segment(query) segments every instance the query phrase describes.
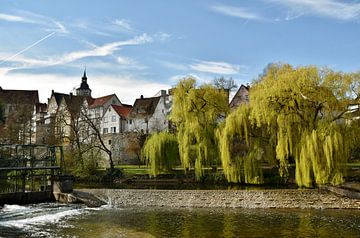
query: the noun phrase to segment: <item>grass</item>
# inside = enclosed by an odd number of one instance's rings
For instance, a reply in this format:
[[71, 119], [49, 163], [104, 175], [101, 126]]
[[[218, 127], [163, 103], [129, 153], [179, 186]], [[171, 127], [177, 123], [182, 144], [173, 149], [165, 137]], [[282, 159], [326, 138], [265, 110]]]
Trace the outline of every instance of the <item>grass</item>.
[[118, 165], [114, 167], [116, 168], [120, 168], [125, 175], [145, 175], [149, 174], [149, 168], [145, 165]]

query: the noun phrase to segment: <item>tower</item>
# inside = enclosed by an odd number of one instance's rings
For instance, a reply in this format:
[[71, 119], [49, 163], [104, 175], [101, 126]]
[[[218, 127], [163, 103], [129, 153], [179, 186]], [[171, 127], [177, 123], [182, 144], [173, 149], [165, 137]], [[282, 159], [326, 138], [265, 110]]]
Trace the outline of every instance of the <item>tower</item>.
[[76, 95], [79, 96], [91, 96], [91, 89], [89, 87], [88, 83], [87, 83], [86, 68], [85, 68], [80, 87], [76, 89]]

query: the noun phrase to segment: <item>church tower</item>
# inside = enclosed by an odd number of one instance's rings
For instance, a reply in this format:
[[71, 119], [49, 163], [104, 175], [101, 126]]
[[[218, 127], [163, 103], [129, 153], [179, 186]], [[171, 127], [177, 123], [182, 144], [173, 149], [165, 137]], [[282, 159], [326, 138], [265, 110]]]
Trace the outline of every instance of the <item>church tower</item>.
[[89, 87], [88, 83], [87, 83], [86, 68], [85, 68], [80, 87], [76, 89], [76, 95], [79, 96], [91, 96], [91, 89]]

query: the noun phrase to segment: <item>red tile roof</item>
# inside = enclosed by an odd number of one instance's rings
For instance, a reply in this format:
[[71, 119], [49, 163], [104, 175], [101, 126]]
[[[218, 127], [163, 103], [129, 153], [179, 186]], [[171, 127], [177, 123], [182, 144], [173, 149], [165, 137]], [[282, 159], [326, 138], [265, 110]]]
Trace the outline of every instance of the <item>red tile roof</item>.
[[123, 117], [127, 117], [130, 112], [132, 108], [132, 106], [128, 105], [111, 105], [117, 113], [119, 116]]
[[89, 106], [92, 108], [99, 106], [102, 106], [103, 105], [114, 96], [116, 97], [116, 95], [114, 94], [110, 94], [112, 95], [109, 95], [97, 98], [93, 98], [93, 100], [91, 104]]

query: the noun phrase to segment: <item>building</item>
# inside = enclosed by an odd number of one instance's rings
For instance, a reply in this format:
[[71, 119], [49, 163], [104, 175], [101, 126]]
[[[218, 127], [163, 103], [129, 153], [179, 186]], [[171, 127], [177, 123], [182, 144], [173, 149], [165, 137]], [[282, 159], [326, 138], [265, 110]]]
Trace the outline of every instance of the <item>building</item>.
[[171, 99], [171, 95], [166, 94], [166, 90], [161, 90], [155, 97], [145, 98], [141, 95], [141, 97], [136, 100], [129, 114], [128, 119], [128, 130], [145, 134], [167, 130], [169, 129], [169, 124], [168, 115], [171, 109], [172, 102]]
[[90, 89], [88, 84], [87, 81], [86, 70], [85, 68], [84, 73], [82, 79], [82, 81], [80, 87], [76, 89], [76, 96], [92, 97], [91, 96], [91, 89]]
[[230, 109], [233, 110], [236, 108], [240, 105], [244, 103], [249, 103], [249, 93], [250, 87], [249, 85], [245, 86], [246, 85], [241, 85], [240, 87], [232, 99], [229, 106], [230, 106]]
[[53, 90], [51, 96], [48, 100], [48, 104], [47, 113], [43, 120], [44, 120], [45, 127], [46, 133], [43, 129], [42, 137], [38, 137], [36, 141], [41, 141], [48, 144], [65, 143], [65, 144], [69, 143], [72, 137], [73, 137], [74, 127], [79, 127], [78, 122], [79, 124], [80, 113], [82, 109], [87, 110], [87, 98], [83, 96], [76, 96], [71, 93], [70, 94], [58, 93]]
[[0, 101], [3, 106], [3, 112], [4, 119], [1, 125], [1, 138], [2, 142], [9, 143], [16, 143], [29, 144], [34, 143], [35, 133], [36, 133], [35, 128], [36, 106], [39, 102], [38, 90], [5, 90], [0, 87]]
[[123, 105], [117, 105], [111, 104], [106, 110], [102, 118], [101, 128], [102, 134], [113, 133], [122, 133], [127, 131], [128, 129], [128, 121], [127, 119], [132, 107], [131, 105], [121, 104]]

